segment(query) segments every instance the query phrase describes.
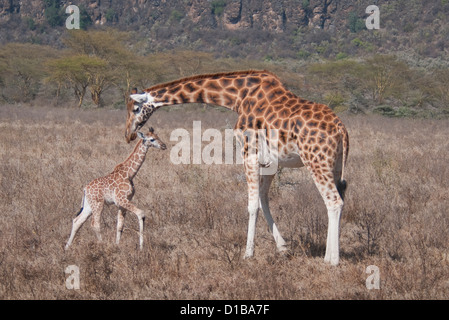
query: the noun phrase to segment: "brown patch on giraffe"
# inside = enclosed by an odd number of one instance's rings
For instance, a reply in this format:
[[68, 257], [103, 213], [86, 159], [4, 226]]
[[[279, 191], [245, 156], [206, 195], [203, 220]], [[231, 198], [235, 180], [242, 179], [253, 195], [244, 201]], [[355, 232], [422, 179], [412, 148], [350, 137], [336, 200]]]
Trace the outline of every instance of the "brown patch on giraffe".
[[184, 89], [189, 93], [192, 93], [194, 92], [199, 88], [197, 87], [192, 83], [188, 83], [184, 85]]
[[212, 81], [208, 81], [206, 85], [206, 89], [214, 91], [220, 91], [221, 89], [221, 87], [216, 83], [218, 82]]
[[250, 114], [249, 114], [247, 118], [247, 126], [249, 129], [253, 129], [254, 127], [254, 122], [255, 118], [254, 115]]
[[222, 78], [221, 80], [220, 78], [220, 82], [219, 80], [221, 86], [224, 87], [226, 87], [230, 85], [232, 81], [230, 79], [226, 78]]
[[281, 119], [277, 118], [276, 119], [272, 124], [273, 127], [277, 129], [279, 129], [281, 125], [282, 122]]
[[[311, 105], [307, 103], [308, 104], [303, 104], [302, 106], [302, 110], [311, 110], [312, 106]], [[301, 105], [301, 100], [299, 102]]]
[[236, 95], [238, 93], [238, 89], [234, 87], [227, 87], [225, 90], [230, 93]]
[[259, 86], [255, 86], [257, 87], [253, 88], [249, 91], [249, 95], [250, 97], [254, 97], [257, 93], [258, 91], [259, 93], [260, 88]]
[[235, 81], [233, 82], [234, 84], [237, 88], [241, 88], [243, 87], [245, 83], [245, 79], [243, 78], [238, 78], [233, 80]]
[[301, 113], [302, 118], [306, 121], [310, 120], [312, 116], [312, 112], [310, 111], [305, 111]]
[[266, 121], [270, 123], [272, 122], [277, 118], [277, 114], [273, 112], [274, 113], [269, 114], [271, 115], [265, 120], [268, 120]]
[[328, 126], [326, 122], [325, 121], [321, 121], [319, 125], [319, 129], [325, 132], [327, 131], [327, 126]]
[[274, 115], [274, 111], [271, 105], [269, 103], [265, 109], [264, 116], [266, 119], [267, 117], [272, 115], [273, 113]]
[[258, 77], [253, 77], [251, 76], [246, 78], [246, 84], [249, 88], [250, 87], [254, 85], [259, 85], [261, 83], [261, 79]]
[[204, 91], [205, 90], [199, 90], [195, 97], [194, 96], [195, 101], [199, 103], [203, 103], [205, 102]]
[[322, 145], [326, 142], [326, 135], [324, 133], [320, 133], [320, 134], [318, 138], [318, 142], [321, 146]]
[[229, 96], [231, 95], [226, 94], [222, 94], [222, 96], [226, 105], [230, 105], [232, 104], [234, 100], [233, 97]]
[[279, 139], [281, 143], [286, 144], [288, 136], [287, 132], [283, 130], [280, 130], [279, 133]]
[[219, 105], [221, 101], [220, 96], [218, 93], [210, 92], [207, 93], [207, 98], [210, 104], [211, 103], [217, 105]]
[[176, 85], [178, 86], [175, 86], [169, 89], [168, 92], [168, 93], [172, 95], [176, 93], [180, 90], [181, 90], [181, 86], [180, 85]]
[[332, 116], [328, 114], [324, 116], [324, 121], [328, 123], [329, 122], [331, 122], [332, 118]]
[[309, 121], [305, 123], [307, 124], [306, 125], [312, 128], [314, 128], [318, 127], [318, 122], [316, 121]]
[[181, 101], [178, 103], [185, 103], [189, 102], [189, 100], [187, 96], [181, 91], [178, 95], [178, 97], [177, 95], [179, 101]]
[[167, 91], [167, 89], [165, 88], [158, 90], [155, 95], [157, 97], [162, 97]]
[[256, 115], [262, 115], [268, 110], [264, 107], [268, 104], [266, 100], [263, 100], [258, 103], [255, 108], [254, 111]]
[[284, 118], [286, 118], [290, 116], [291, 114], [290, 110], [288, 108], [284, 108], [280, 110], [279, 113], [279, 117]]
[[260, 118], [256, 118], [255, 128], [258, 129], [263, 129], [264, 127], [264, 122], [265, 122], [263, 118], [259, 117]]
[[239, 99], [240, 97], [243, 101], [245, 99], [247, 95], [249, 90], [246, 88], [242, 89], [241, 89], [239, 93]]
[[313, 117], [314, 119], [318, 120], [322, 120], [323, 118], [323, 114], [320, 112], [316, 112]]

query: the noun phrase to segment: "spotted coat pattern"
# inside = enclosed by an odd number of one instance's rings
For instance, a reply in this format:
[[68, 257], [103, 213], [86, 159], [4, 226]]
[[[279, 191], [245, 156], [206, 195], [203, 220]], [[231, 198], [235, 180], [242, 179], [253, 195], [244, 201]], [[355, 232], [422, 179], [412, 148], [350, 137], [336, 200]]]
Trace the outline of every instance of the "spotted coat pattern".
[[151, 127], [149, 131], [146, 135], [139, 132], [140, 138], [133, 151], [126, 160], [116, 166], [112, 172], [105, 176], [94, 179], [84, 188], [84, 196], [81, 210], [77, 215], [73, 221], [72, 230], [70, 237], [66, 245], [66, 249], [70, 246], [77, 231], [92, 213], [92, 226], [96, 233], [99, 240], [101, 240], [100, 227], [100, 218], [104, 204], [114, 204], [119, 207], [117, 227], [116, 243], [118, 244], [123, 230], [124, 216], [128, 210], [138, 216], [140, 230], [139, 235], [141, 249], [143, 244], [143, 232], [144, 212], [130, 202], [133, 197], [135, 192], [133, 180], [145, 160], [147, 152], [151, 147], [166, 149], [165, 145], [154, 132]]
[[[162, 106], [189, 103], [206, 103], [226, 107], [238, 113], [238, 118], [235, 128], [243, 131], [265, 129], [269, 143], [277, 143], [279, 164], [290, 167], [298, 167], [305, 166], [309, 171], [327, 207], [329, 219], [328, 240], [325, 260], [333, 264], [338, 264], [339, 257], [338, 246], [339, 223], [343, 202], [344, 191], [346, 184], [343, 175], [349, 148], [349, 142], [347, 130], [340, 119], [328, 106], [306, 100], [295, 95], [284, 87], [279, 78], [270, 71], [244, 71], [202, 75], [185, 78], [146, 89], [145, 93], [150, 97], [148, 103], [141, 103], [131, 100], [128, 104], [127, 129], [125, 135], [129, 142], [133, 137], [134, 132], [146, 122], [156, 109]], [[254, 251], [253, 230], [259, 207], [262, 208], [277, 244], [279, 250], [284, 250], [286, 245], [276, 228], [268, 208], [268, 189], [272, 180], [272, 176], [261, 176], [258, 169], [261, 163], [249, 159], [247, 152], [249, 141], [243, 142], [243, 150], [248, 187], [250, 222], [248, 233], [246, 256], [251, 257]], [[276, 142], [270, 140], [269, 132], [273, 129], [277, 130]]]

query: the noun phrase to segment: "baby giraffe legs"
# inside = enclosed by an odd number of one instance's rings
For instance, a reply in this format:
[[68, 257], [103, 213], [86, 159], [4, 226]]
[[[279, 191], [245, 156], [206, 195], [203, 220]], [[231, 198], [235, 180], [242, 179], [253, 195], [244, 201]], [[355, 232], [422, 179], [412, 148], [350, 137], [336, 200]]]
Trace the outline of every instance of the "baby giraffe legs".
[[123, 227], [124, 217], [127, 211], [133, 212], [137, 216], [139, 223], [139, 246], [142, 251], [143, 247], [143, 235], [145, 215], [143, 210], [139, 209], [127, 200], [123, 200], [116, 204], [120, 207], [118, 214], [117, 229], [116, 244], [119, 244], [120, 238], [123, 231]]
[[[71, 234], [65, 247], [66, 251], [72, 243], [74, 238], [76, 234], [79, 229], [89, 217], [92, 213], [92, 227], [96, 234], [98, 241], [101, 241], [102, 239], [100, 231], [100, 217], [103, 210], [103, 203], [93, 204], [92, 208], [86, 200], [86, 205], [82, 209], [78, 215], [74, 218], [72, 228]], [[139, 246], [141, 250], [143, 247], [143, 239], [144, 221], [145, 217], [144, 212], [136, 207], [127, 200], [120, 202], [119, 207], [117, 222], [116, 244], [119, 244], [124, 225], [124, 218], [127, 210], [128, 211], [135, 213], [138, 219], [139, 223]]]

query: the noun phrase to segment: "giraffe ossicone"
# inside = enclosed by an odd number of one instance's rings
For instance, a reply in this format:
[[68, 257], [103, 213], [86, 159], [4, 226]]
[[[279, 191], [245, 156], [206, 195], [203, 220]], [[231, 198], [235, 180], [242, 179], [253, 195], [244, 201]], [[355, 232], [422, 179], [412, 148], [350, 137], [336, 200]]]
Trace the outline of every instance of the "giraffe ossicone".
[[92, 226], [97, 236], [98, 240], [101, 240], [100, 227], [100, 218], [104, 204], [114, 204], [119, 208], [117, 222], [116, 243], [118, 245], [123, 231], [125, 214], [129, 211], [137, 215], [139, 223], [139, 248], [143, 249], [143, 235], [145, 212], [131, 203], [135, 190], [133, 180], [145, 160], [147, 152], [150, 147], [165, 150], [166, 146], [154, 132], [151, 127], [148, 132], [145, 134], [138, 131], [136, 135], [141, 139], [136, 145], [133, 151], [126, 160], [116, 166], [110, 174], [93, 180], [84, 188], [84, 194], [80, 210], [73, 220], [71, 233], [65, 247], [66, 250], [70, 247], [77, 232], [87, 219], [92, 215]]
[[[160, 107], [177, 104], [196, 103], [206, 103], [221, 106], [237, 112], [238, 118], [235, 128], [241, 131], [264, 129], [269, 133], [273, 129], [278, 132], [277, 143], [272, 136], [267, 135], [267, 144], [276, 144], [278, 164], [281, 167], [306, 167], [310, 174], [325, 204], [329, 220], [325, 260], [335, 266], [339, 261], [339, 238], [340, 220], [346, 183], [344, 179], [344, 171], [349, 149], [349, 139], [347, 131], [341, 120], [328, 106], [303, 99], [286, 89], [278, 77], [269, 71], [248, 70], [244, 71], [200, 75], [184, 78], [167, 83], [159, 84], [144, 90], [144, 94], [132, 95], [127, 105], [127, 115], [125, 137], [128, 142], [135, 138], [135, 132], [144, 125], [153, 113]], [[262, 209], [279, 251], [285, 251], [287, 245], [274, 222], [269, 208], [268, 193], [274, 174], [260, 175], [261, 162], [255, 160], [254, 153], [248, 153], [251, 147], [257, 148], [258, 140], [257, 134], [249, 138], [240, 133], [245, 172], [248, 185], [248, 211], [249, 217], [247, 241], [245, 257], [253, 257], [255, 229], [258, 211]]]

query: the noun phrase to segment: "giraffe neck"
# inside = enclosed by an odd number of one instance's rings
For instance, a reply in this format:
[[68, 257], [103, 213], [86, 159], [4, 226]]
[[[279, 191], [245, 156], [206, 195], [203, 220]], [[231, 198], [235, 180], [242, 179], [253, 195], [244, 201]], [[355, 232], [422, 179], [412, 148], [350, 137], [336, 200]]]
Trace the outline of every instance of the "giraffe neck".
[[241, 102], [248, 97], [261, 98], [260, 93], [265, 90], [259, 90], [265, 86], [273, 86], [273, 82], [279, 82], [278, 78], [274, 75], [267, 71], [243, 71], [239, 72], [224, 73], [196, 76], [181, 79], [168, 83], [158, 85], [144, 90], [154, 98], [153, 104], [155, 108], [170, 105], [189, 103], [206, 103], [224, 107], [240, 113]]
[[142, 165], [145, 160], [146, 154], [149, 148], [149, 147], [144, 144], [143, 140], [139, 140], [135, 147], [133, 151], [126, 160], [115, 167], [114, 171], [121, 170], [125, 178], [132, 180], [138, 172]]

